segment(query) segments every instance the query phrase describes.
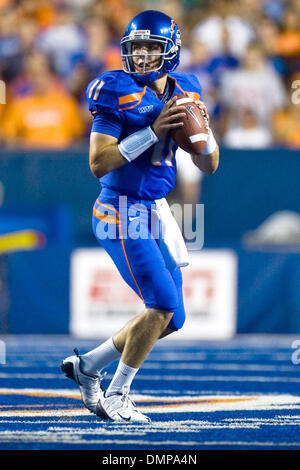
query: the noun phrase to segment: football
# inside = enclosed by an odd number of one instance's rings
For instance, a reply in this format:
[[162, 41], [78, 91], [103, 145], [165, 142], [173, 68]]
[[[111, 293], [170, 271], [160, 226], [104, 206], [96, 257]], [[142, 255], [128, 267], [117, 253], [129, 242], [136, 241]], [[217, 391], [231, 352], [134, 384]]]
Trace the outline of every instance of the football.
[[209, 127], [204, 111], [200, 109], [193, 99], [185, 95], [178, 95], [178, 99], [176, 101], [176, 105], [184, 106], [186, 110], [186, 115], [183, 121], [184, 126], [174, 129], [171, 133], [172, 138], [176, 144], [188, 153], [197, 154], [201, 154], [206, 144], [209, 133]]

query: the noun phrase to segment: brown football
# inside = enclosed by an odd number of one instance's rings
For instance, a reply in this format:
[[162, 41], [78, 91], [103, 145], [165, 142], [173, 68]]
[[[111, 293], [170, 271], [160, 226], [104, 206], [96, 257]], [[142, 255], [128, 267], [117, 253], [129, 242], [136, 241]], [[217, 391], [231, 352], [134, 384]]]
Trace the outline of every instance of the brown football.
[[185, 95], [178, 95], [178, 99], [176, 101], [176, 105], [184, 106], [186, 110], [186, 115], [183, 119], [183, 126], [175, 129], [171, 132], [171, 135], [176, 144], [188, 153], [201, 154], [206, 144], [209, 132], [208, 123], [204, 113], [194, 101], [193, 99]]

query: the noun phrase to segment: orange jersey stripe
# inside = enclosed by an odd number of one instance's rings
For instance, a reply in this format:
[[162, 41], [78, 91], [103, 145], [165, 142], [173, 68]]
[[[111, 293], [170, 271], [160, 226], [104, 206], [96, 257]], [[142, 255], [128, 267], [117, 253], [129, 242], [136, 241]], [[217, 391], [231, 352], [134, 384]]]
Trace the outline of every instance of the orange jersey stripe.
[[191, 92], [183, 90], [179, 84], [178, 84], [177, 80], [175, 80], [176, 84], [176, 85], [183, 93], [184, 94], [191, 98], [195, 100], [199, 100], [200, 98], [200, 94], [196, 92]]
[[191, 98], [197, 101], [198, 100], [200, 100], [200, 96], [199, 93], [193, 92], [185, 92], [185, 94], [186, 94]]
[[122, 234], [121, 221], [119, 221], [119, 229], [121, 236], [121, 241], [122, 247], [127, 264], [132, 277], [141, 297], [144, 303], [144, 299], [138, 284], [132, 272], [131, 268], [127, 255], [124, 243], [123, 235]]
[[136, 101], [137, 101], [140, 99], [140, 95], [144, 93], [142, 92], [139, 92], [135, 93], [127, 95], [120, 97], [119, 98], [119, 105], [121, 105], [129, 103]]
[[114, 208], [102, 203], [97, 199], [96, 202], [100, 205], [109, 209], [115, 212], [117, 216], [116, 218], [117, 218], [120, 236], [122, 248], [124, 253], [125, 258], [128, 268], [136, 286], [143, 301], [144, 303], [144, 299], [138, 284], [133, 274], [127, 255], [125, 247], [124, 242], [122, 231], [121, 222], [119, 214], [119, 212]]
[[97, 199], [96, 202], [97, 204], [102, 206], [114, 212], [118, 215], [118, 212], [117, 211], [113, 206], [104, 204], [102, 203]]
[[136, 103], [131, 106], [124, 108], [119, 108], [118, 111], [122, 111], [126, 110], [131, 109], [136, 106], [139, 105], [143, 97], [146, 92], [146, 87], [145, 85], [143, 92], [140, 92], [124, 96], [119, 98], [119, 104], [120, 106], [124, 104], [131, 103], [129, 102], [137, 101]]
[[118, 217], [116, 216], [111, 216], [103, 213], [99, 211], [94, 207], [93, 210], [93, 215], [99, 219], [104, 222], [106, 222], [110, 224], [117, 224], [118, 222]]

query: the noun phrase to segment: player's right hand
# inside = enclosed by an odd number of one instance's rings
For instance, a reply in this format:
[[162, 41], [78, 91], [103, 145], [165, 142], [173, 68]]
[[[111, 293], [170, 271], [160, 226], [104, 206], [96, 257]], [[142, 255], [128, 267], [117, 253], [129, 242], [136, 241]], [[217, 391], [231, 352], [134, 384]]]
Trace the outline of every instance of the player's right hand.
[[171, 130], [183, 126], [183, 122], [181, 120], [186, 116], [185, 107], [183, 106], [176, 106], [175, 103], [177, 99], [177, 96], [175, 96], [166, 103], [162, 110], [160, 114], [156, 119], [151, 126], [156, 135], [159, 139], [165, 135]]

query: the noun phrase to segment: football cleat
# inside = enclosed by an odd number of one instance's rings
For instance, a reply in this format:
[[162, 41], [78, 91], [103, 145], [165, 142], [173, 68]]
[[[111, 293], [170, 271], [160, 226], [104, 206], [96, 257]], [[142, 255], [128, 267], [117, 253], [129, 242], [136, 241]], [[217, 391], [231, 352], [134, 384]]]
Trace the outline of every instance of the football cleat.
[[96, 408], [96, 412], [97, 416], [105, 420], [109, 419], [115, 421], [126, 423], [131, 422], [149, 423], [151, 422], [150, 418], [142, 413], [137, 409], [135, 404], [129, 396], [128, 390], [124, 386], [124, 390], [122, 394], [114, 394], [107, 396], [106, 398], [104, 392], [101, 396], [99, 400]]
[[93, 413], [96, 413], [96, 406], [104, 392], [101, 387], [101, 381], [106, 374], [90, 375], [84, 373], [81, 368], [81, 358], [79, 354], [77, 349], [75, 347], [74, 351], [75, 355], [68, 357], [64, 359], [61, 365], [61, 369], [67, 377], [72, 379], [78, 384], [80, 391], [83, 403], [88, 410]]

